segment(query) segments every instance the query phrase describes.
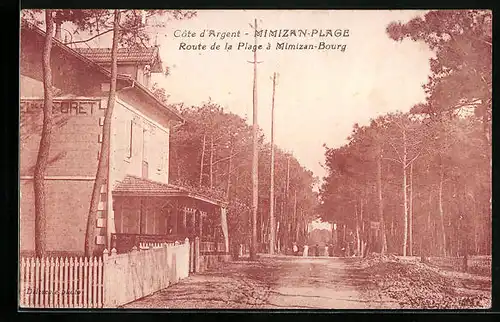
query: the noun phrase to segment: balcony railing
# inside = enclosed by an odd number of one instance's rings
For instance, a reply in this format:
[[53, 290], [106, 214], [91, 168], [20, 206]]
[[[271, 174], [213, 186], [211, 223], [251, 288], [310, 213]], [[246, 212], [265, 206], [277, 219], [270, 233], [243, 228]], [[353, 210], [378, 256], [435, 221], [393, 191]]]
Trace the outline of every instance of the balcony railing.
[[[196, 235], [188, 234], [165, 235], [143, 234], [115, 233], [111, 235], [111, 247], [116, 249], [118, 253], [123, 253], [131, 251], [134, 246], [139, 249], [159, 247], [165, 244], [175, 243], [177, 241], [182, 244], [186, 237], [193, 241]], [[203, 238], [200, 244], [200, 251], [202, 254], [219, 253], [226, 253], [224, 242], [218, 242]]]
[[146, 248], [155, 247], [167, 243], [175, 243], [177, 240], [180, 244], [184, 242], [185, 238], [194, 239], [194, 235], [181, 234], [173, 235], [165, 235], [143, 234], [116, 233], [111, 235], [111, 247], [116, 249], [118, 253], [123, 253], [131, 251], [134, 246], [138, 248]]

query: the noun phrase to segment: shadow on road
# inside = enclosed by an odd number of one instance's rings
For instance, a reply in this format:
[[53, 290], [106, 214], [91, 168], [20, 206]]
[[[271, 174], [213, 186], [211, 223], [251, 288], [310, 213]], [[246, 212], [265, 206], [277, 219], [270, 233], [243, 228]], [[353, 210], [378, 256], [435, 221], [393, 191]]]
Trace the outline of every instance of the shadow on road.
[[[169, 308], [202, 309], [214, 308], [225, 309], [274, 309], [278, 308], [289, 309], [366, 309], [380, 306], [384, 299], [372, 299], [363, 296], [359, 293], [363, 286], [370, 282], [370, 276], [354, 270], [347, 270], [350, 259], [330, 258], [308, 258], [285, 256], [279, 256], [273, 257], [263, 256], [254, 261], [242, 259], [225, 264], [204, 273], [193, 275], [168, 288], [147, 297], [126, 305], [125, 308]], [[390, 303], [385, 308], [394, 306]]]

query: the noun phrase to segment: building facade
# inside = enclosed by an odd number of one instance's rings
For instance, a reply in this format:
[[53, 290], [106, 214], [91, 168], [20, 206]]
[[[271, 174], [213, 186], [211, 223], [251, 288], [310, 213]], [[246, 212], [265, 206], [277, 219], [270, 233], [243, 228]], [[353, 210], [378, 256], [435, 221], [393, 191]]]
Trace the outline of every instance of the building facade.
[[[113, 247], [121, 251], [126, 251], [144, 241], [160, 242], [199, 236], [203, 239], [223, 242], [226, 252], [228, 248], [228, 236], [224, 201], [211, 199], [185, 188], [169, 185], [169, 141], [171, 129], [184, 121], [178, 112], [157, 99], [150, 90], [150, 73], [162, 72], [161, 61], [156, 47], [152, 49], [120, 50], [118, 57], [119, 71], [128, 75], [118, 74], [117, 92], [111, 124], [110, 154], [106, 184], [102, 186], [97, 221], [93, 223], [97, 236], [95, 241], [98, 251]], [[110, 49], [74, 50], [54, 39], [51, 64], [54, 88], [53, 127], [48, 167], [45, 180], [46, 184], [47, 249], [54, 254], [83, 254], [88, 212], [103, 138], [102, 130], [109, 91], [109, 73]], [[34, 252], [35, 218], [33, 183], [33, 173], [37, 158], [41, 131], [43, 99], [42, 54], [44, 31], [24, 24], [21, 32], [20, 169], [20, 252]]]

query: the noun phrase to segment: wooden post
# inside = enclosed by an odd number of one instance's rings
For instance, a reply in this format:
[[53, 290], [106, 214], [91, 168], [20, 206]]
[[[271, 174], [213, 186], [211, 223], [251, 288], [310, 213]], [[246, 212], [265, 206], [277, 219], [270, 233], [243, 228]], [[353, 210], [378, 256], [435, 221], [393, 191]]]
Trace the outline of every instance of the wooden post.
[[196, 210], [192, 210], [191, 212], [190, 210], [190, 229], [189, 233], [195, 235], [196, 233]]
[[189, 271], [190, 273], [194, 272], [194, 262], [195, 258], [194, 253], [195, 253], [194, 246], [194, 241], [190, 241], [189, 254]]
[[197, 272], [201, 271], [200, 270], [200, 239], [199, 237], [195, 237], [195, 241], [194, 245], [195, 249], [194, 261], [195, 265], [194, 271]]
[[289, 183], [290, 161], [290, 156], [288, 153], [287, 158], [287, 167], [285, 189], [285, 194], [283, 202], [283, 243], [282, 247], [283, 249], [283, 253], [286, 254], [289, 247], [289, 212], [288, 214], [289, 208]]
[[[297, 225], [297, 191], [295, 188], [294, 193], [294, 203], [293, 220], [293, 228], [292, 233], [294, 229], [296, 233], [297, 231], [296, 229]], [[294, 242], [297, 242], [297, 239], [298, 235], [299, 234], [295, 233]]]
[[182, 210], [182, 221], [183, 219], [182, 224], [183, 228], [182, 233], [186, 233], [187, 231], [187, 211], [185, 207], [183, 207]]
[[199, 237], [201, 238], [203, 234], [203, 216], [201, 212], [197, 213], [199, 214]]
[[274, 118], [275, 98], [276, 76], [276, 71], [273, 75], [273, 89], [272, 102], [271, 125], [271, 159], [270, 182], [270, 231], [269, 250], [269, 254], [275, 254], [275, 234], [276, 236], [275, 228], [274, 205], [275, 198], [274, 197], [274, 171], [275, 163], [274, 159], [275, 155], [274, 146]]
[[254, 67], [253, 92], [253, 146], [252, 169], [252, 222], [251, 220], [252, 233], [250, 255], [250, 260], [255, 260], [257, 253], [257, 222], [258, 200], [258, 128], [257, 105], [257, 48], [257, 19], [255, 19], [255, 23], [253, 27], [255, 30], [254, 34], [255, 44], [253, 65]]

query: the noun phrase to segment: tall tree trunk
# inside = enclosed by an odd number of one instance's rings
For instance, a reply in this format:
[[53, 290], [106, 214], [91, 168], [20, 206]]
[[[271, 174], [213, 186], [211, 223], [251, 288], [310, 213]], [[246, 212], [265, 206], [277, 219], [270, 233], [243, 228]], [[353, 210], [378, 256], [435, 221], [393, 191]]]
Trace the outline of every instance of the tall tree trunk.
[[403, 127], [403, 164], [402, 162], [403, 168], [403, 195], [404, 217], [404, 228], [403, 251], [403, 256], [406, 256], [407, 252], [408, 232], [408, 207], [407, 184], [407, 175], [406, 171], [407, 163], [407, 156], [406, 137], [406, 133]]
[[346, 224], [343, 224], [343, 240], [342, 242], [345, 246], [346, 240]]
[[276, 245], [277, 251], [279, 254], [281, 249], [280, 242], [280, 238], [281, 234], [280, 227], [280, 222], [281, 221], [277, 220], [276, 227]]
[[[488, 166], [487, 177], [490, 178], [489, 185], [487, 191], [489, 195], [489, 202], [487, 211], [488, 225], [488, 234], [486, 240], [491, 241], [491, 231], [492, 201], [492, 189], [491, 185], [492, 173], [492, 161], [491, 138], [492, 134], [491, 131], [491, 127], [488, 110], [488, 105], [491, 104], [491, 98], [487, 100], [482, 100], [487, 104], [483, 103], [484, 107], [482, 122], [483, 122], [484, 141], [486, 146], [488, 150], [487, 155]], [[491, 245], [487, 245], [488, 249], [487, 253], [490, 254], [491, 252]]]
[[43, 118], [43, 123], [37, 158], [34, 171], [35, 235], [35, 252], [37, 257], [43, 257], [46, 253], [47, 242], [46, 238], [47, 234], [46, 227], [46, 198], [45, 175], [50, 153], [51, 139], [51, 135], [53, 124], [53, 118], [52, 114], [53, 104], [53, 94], [52, 79], [51, 60], [52, 38], [54, 28], [53, 17], [53, 10], [45, 9], [46, 31], [44, 46], [42, 58], [44, 95]]
[[203, 180], [204, 159], [205, 155], [206, 135], [207, 134], [204, 134], [203, 137], [202, 146], [202, 150], [200, 164], [199, 184], [200, 188], [202, 186]]
[[276, 73], [273, 74], [273, 86], [271, 120], [271, 157], [270, 180], [270, 233], [269, 254], [275, 254], [275, 238], [276, 234], [275, 229], [274, 201], [274, 176], [275, 160], [274, 137], [274, 118], [275, 98], [276, 76]]
[[287, 223], [285, 213], [285, 200], [283, 197], [280, 203], [281, 204], [280, 211], [280, 232], [281, 230], [280, 237], [280, 250], [281, 252], [285, 252], [285, 243], [286, 227]]
[[213, 149], [214, 145], [213, 138], [213, 133], [210, 138], [210, 148], [209, 167], [209, 186], [211, 190], [213, 187]]
[[301, 222], [300, 217], [302, 209], [299, 207], [301, 207], [299, 202], [299, 205], [297, 207], [298, 211], [297, 209], [296, 227], [296, 234], [295, 241], [298, 242], [299, 233], [298, 233], [300, 228]]
[[479, 247], [477, 235], [478, 235], [478, 216], [477, 209], [476, 200], [473, 196], [474, 201], [473, 202], [473, 209], [472, 218], [474, 218], [473, 222], [474, 228], [474, 252], [477, 256], [479, 253]]
[[410, 179], [409, 188], [409, 255], [413, 257], [413, 161], [410, 165], [410, 176], [409, 181]]
[[[255, 261], [257, 251], [256, 247], [257, 237], [257, 224], [258, 190], [258, 128], [257, 105], [257, 50], [254, 50], [254, 62], [253, 60], [254, 68], [253, 91], [253, 145], [252, 168], [252, 238], [252, 245], [250, 253], [250, 259]], [[257, 19], [255, 19], [255, 47], [257, 47]]]
[[120, 34], [120, 10], [114, 10], [113, 36], [111, 58], [111, 72], [110, 89], [103, 127], [102, 141], [96, 176], [94, 184], [91, 202], [87, 222], [85, 244], [85, 256], [93, 256], [96, 244], [95, 239], [96, 225], [98, 206], [100, 200], [101, 190], [102, 186], [106, 183], [108, 177], [109, 167], [110, 140], [112, 116], [116, 97], [117, 69], [117, 59], [118, 45]]
[[[259, 234], [258, 233], [259, 238], [259, 242], [261, 245], [264, 241], [264, 229], [265, 231], [264, 222], [264, 216], [261, 211], [260, 213], [260, 217]], [[259, 249], [261, 248], [260, 246]]]
[[425, 262], [426, 261], [425, 258], [424, 241], [424, 236], [422, 232], [419, 235], [419, 244], [420, 258], [421, 262]]
[[355, 210], [356, 234], [356, 241], [357, 239], [356, 245], [356, 249], [357, 255], [358, 257], [361, 251], [360, 233], [358, 215], [357, 204], [355, 204]]
[[381, 156], [382, 158], [380, 147], [379, 152], [377, 158], [377, 179], [378, 201], [378, 213], [380, 224], [381, 247], [381, 254], [384, 255], [387, 251], [387, 240], [386, 236], [384, 219], [383, 210], [382, 186], [382, 175]]
[[421, 247], [423, 247], [423, 249], [421, 249], [421, 261], [423, 262], [427, 262], [427, 258], [431, 255], [430, 250], [430, 246], [432, 242], [431, 222], [432, 200], [432, 189], [429, 189], [428, 214], [427, 212], [427, 215], [426, 228], [424, 232], [421, 232], [421, 237], [422, 235], [423, 242], [421, 242]]
[[230, 151], [228, 163], [228, 174], [226, 190], [226, 198], [229, 202], [230, 188], [231, 180], [232, 162], [233, 143], [231, 140], [230, 147]]
[[361, 252], [360, 256], [363, 257], [365, 252], [366, 238], [365, 231], [365, 227], [363, 215], [363, 208], [364, 198], [362, 198], [360, 202], [360, 212], [361, 230]]
[[462, 201], [460, 204], [460, 208], [462, 223], [462, 227], [461, 236], [463, 240], [462, 244], [463, 252], [463, 257], [462, 268], [464, 272], [468, 271], [469, 244], [469, 232], [470, 224], [469, 220], [470, 216], [467, 212], [467, 188], [465, 183], [463, 183], [462, 192]]
[[443, 205], [443, 192], [444, 172], [444, 168], [442, 164], [440, 166], [440, 174], [439, 191], [439, 195], [438, 193], [439, 199], [438, 201], [439, 205], [440, 223], [442, 239], [441, 241], [442, 243], [442, 247], [441, 252], [442, 256], [446, 256], [446, 240], [445, 223]]
[[[437, 247], [439, 243], [439, 239], [437, 235], [437, 224], [436, 217], [437, 216], [433, 215], [435, 205], [433, 205], [433, 203], [435, 204], [435, 200], [433, 198], [432, 191], [431, 191], [429, 196], [430, 208], [428, 214], [428, 222], [430, 234], [429, 242], [428, 243], [429, 257], [432, 256], [438, 256], [441, 252], [440, 248]], [[437, 245], [434, 248], [433, 245]], [[439, 195], [438, 197], [438, 202], [439, 200]]]

